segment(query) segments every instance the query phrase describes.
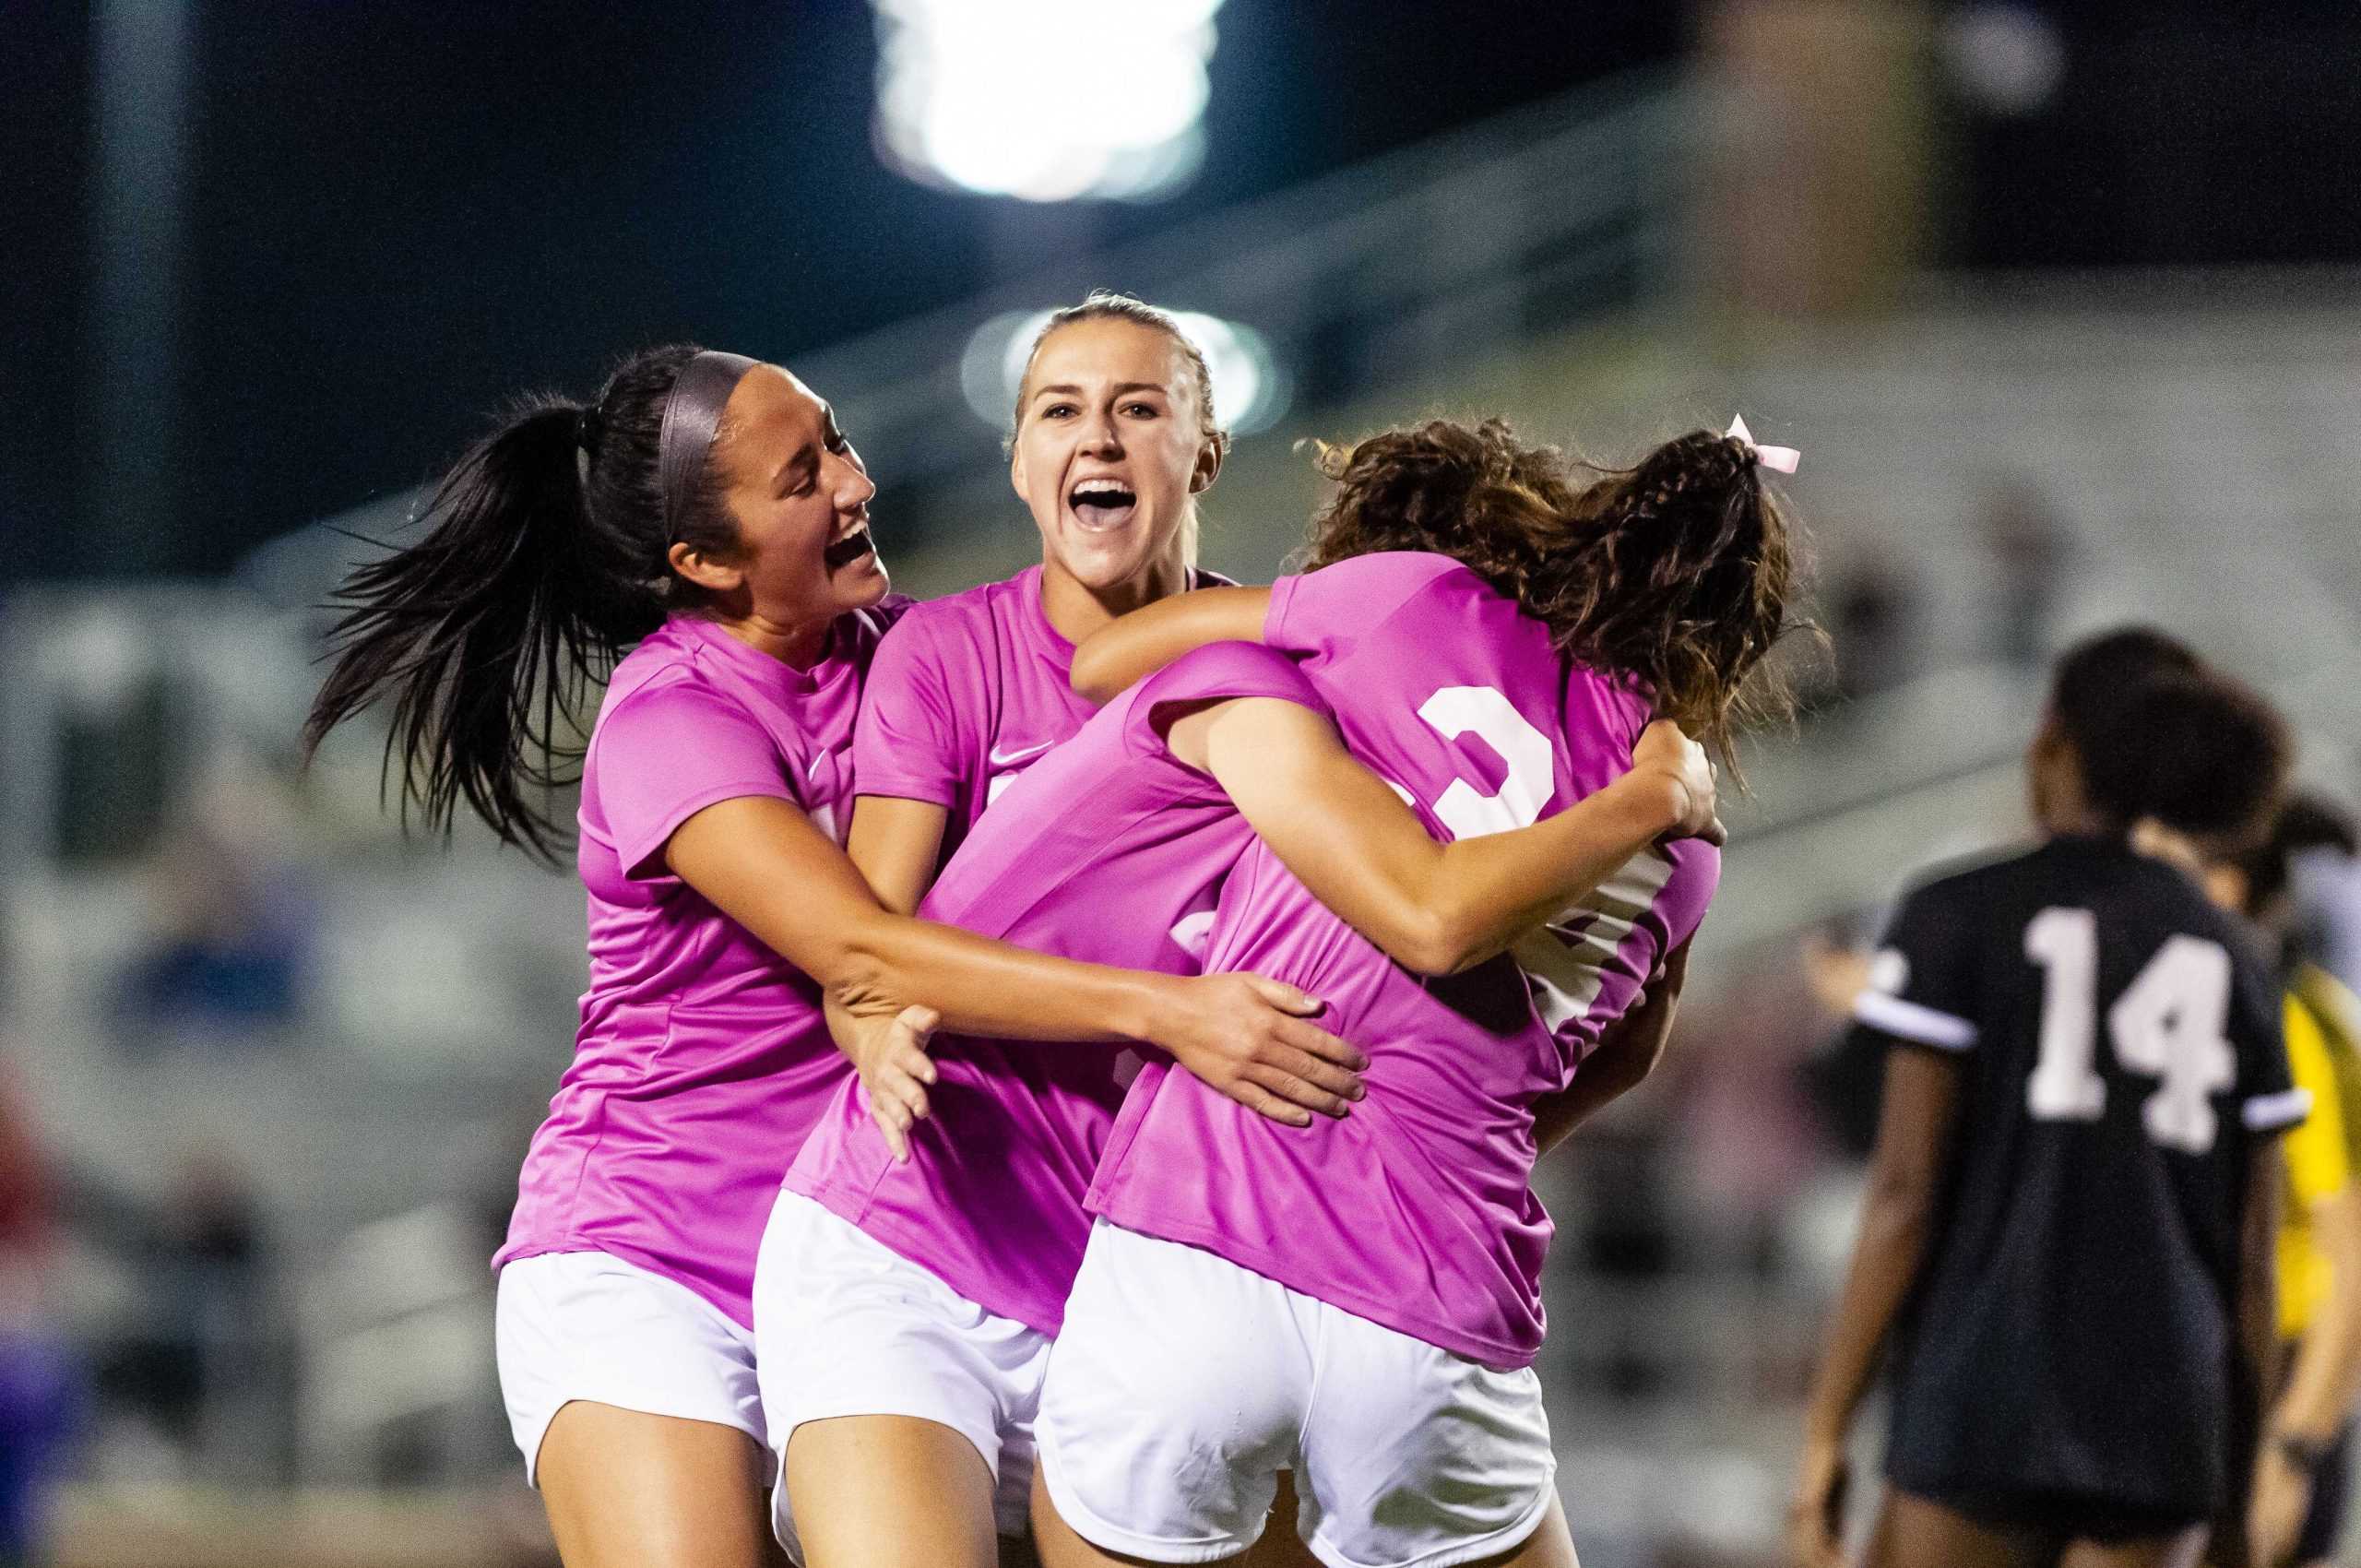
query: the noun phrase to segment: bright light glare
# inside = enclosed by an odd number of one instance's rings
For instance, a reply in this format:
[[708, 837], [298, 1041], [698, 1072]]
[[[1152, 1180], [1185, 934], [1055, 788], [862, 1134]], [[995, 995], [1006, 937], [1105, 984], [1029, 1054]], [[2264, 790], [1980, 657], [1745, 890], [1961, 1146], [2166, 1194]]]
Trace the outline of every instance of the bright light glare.
[[1216, 43], [1212, 18], [1222, 0], [875, 0], [882, 42], [877, 129], [882, 151], [912, 178], [1035, 201], [1060, 201], [1086, 196], [1142, 200], [1169, 193], [1194, 174], [1203, 159], [1202, 115], [1209, 94], [1205, 68]]
[[[1210, 374], [1216, 420], [1240, 435], [1267, 428], [1284, 415], [1292, 396], [1292, 383], [1263, 334], [1249, 327], [1201, 313], [1169, 312], [1204, 357]], [[1017, 392], [1031, 347], [1052, 313], [1010, 313], [990, 319], [972, 335], [961, 362], [962, 386], [971, 409], [988, 423], [1005, 430], [1013, 420]]]

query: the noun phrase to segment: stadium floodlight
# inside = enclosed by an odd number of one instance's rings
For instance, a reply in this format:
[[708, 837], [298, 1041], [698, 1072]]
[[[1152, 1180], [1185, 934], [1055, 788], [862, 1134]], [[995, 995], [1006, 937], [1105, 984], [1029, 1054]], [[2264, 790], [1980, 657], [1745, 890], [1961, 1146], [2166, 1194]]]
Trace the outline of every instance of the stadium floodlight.
[[906, 175], [930, 183], [1045, 203], [1086, 197], [1145, 200], [1168, 194], [1192, 177], [1204, 157], [1202, 117], [1208, 95], [1206, 66], [1216, 42], [1212, 19], [1219, 0], [872, 0], [882, 35], [876, 136], [882, 154]]
[[[1293, 382], [1264, 336], [1250, 327], [1202, 313], [1174, 310], [1168, 312], [1206, 359], [1216, 416], [1233, 434], [1250, 434], [1268, 427], [1285, 414], [1293, 394]], [[961, 360], [962, 387], [970, 408], [990, 425], [1005, 430], [1013, 419], [1017, 393], [1031, 347], [1051, 315], [1050, 311], [1006, 313], [990, 319], [972, 334]]]

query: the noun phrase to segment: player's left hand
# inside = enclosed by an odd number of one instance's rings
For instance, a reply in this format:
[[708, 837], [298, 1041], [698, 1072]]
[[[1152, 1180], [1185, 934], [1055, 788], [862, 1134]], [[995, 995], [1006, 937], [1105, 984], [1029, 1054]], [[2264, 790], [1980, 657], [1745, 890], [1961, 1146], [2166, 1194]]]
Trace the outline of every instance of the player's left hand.
[[1789, 1521], [1790, 1550], [1797, 1568], [1842, 1568], [1843, 1512], [1849, 1476], [1842, 1443], [1809, 1439]]
[[938, 1070], [925, 1049], [941, 1019], [936, 1009], [912, 1004], [895, 1013], [853, 1011], [832, 997], [825, 1006], [831, 1034], [857, 1068], [863, 1102], [897, 1163], [908, 1159], [908, 1133], [931, 1111], [926, 1087], [937, 1081]]
[[2252, 1568], [2274, 1568], [2291, 1560], [2309, 1505], [2313, 1478], [2288, 1459], [2274, 1443], [2266, 1443], [2258, 1459], [2248, 1522], [2249, 1559]]

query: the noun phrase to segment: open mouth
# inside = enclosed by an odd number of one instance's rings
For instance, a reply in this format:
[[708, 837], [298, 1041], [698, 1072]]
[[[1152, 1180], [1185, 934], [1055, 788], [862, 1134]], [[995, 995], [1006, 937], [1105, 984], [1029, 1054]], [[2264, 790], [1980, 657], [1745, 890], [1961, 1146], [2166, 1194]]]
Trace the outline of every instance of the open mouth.
[[1069, 494], [1069, 504], [1076, 517], [1085, 528], [1094, 529], [1110, 529], [1120, 528], [1133, 517], [1137, 504], [1137, 494], [1121, 481], [1109, 479], [1095, 479], [1083, 481]]
[[826, 546], [824, 552], [824, 561], [832, 571], [849, 565], [874, 552], [874, 546], [869, 529], [863, 527], [843, 539], [835, 541]]

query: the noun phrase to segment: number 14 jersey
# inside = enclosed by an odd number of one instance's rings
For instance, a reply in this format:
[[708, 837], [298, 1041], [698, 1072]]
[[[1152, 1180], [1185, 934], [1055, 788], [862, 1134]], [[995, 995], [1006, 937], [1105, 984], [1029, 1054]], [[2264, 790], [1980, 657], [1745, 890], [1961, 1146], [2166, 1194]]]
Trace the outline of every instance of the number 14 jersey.
[[1904, 1490], [1941, 1502], [2047, 1494], [2200, 1518], [2219, 1503], [2225, 1482], [2241, 1232], [2251, 1160], [2268, 1152], [2267, 1136], [2303, 1118], [2308, 1101], [2291, 1084], [2272, 982], [2239, 930], [2182, 873], [2113, 838], [2063, 837], [2028, 853], [1928, 882], [1901, 905], [1855, 1013], [1858, 1023], [1895, 1040], [1955, 1056], [1963, 1065], [1958, 1116], [1927, 1258], [1896, 1334], [1888, 1476]]

